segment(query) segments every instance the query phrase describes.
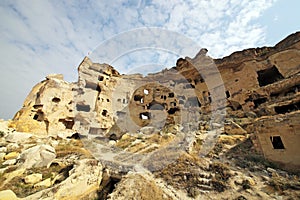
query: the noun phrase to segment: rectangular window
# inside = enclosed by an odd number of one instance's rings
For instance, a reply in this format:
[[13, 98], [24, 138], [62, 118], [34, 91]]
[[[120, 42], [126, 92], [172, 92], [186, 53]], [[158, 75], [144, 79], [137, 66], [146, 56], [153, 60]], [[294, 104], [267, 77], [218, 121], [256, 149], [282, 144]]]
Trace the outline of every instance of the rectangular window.
[[272, 143], [274, 149], [285, 149], [285, 148], [280, 136], [271, 136], [270, 139]]

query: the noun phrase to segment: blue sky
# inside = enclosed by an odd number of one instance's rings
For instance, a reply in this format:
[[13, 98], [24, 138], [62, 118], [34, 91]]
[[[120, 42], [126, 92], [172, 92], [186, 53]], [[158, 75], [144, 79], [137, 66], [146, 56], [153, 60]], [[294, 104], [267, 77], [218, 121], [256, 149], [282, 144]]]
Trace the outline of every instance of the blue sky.
[[[139, 0], [94, 1], [90, 0], [67, 1], [57, 0], [46, 1], [36, 0], [1, 0], [0, 5], [0, 66], [1, 70], [0, 89], [1, 94], [0, 103], [0, 118], [10, 119], [20, 109], [25, 98], [35, 84], [43, 79], [49, 73], [63, 73], [66, 81], [77, 81], [77, 66], [87, 54], [92, 54], [95, 48], [98, 52], [97, 46], [117, 34], [143, 27], [159, 27], [176, 32], [196, 42], [199, 46], [207, 48], [210, 56], [216, 58], [225, 56], [235, 51], [253, 47], [274, 45], [288, 35], [300, 29], [300, 12], [296, 9], [300, 8], [300, 1], [296, 0], [211, 0], [168, 0], [164, 1], [156, 0], [149, 1]], [[140, 63], [151, 62], [151, 59], [156, 59], [156, 66], [171, 67], [175, 64], [174, 56], [166, 55], [157, 56], [156, 53], [131, 54], [131, 61], [138, 57]], [[117, 69], [124, 73], [132, 70], [131, 65], [121, 59], [116, 64]], [[185, 55], [191, 57], [195, 55]]]

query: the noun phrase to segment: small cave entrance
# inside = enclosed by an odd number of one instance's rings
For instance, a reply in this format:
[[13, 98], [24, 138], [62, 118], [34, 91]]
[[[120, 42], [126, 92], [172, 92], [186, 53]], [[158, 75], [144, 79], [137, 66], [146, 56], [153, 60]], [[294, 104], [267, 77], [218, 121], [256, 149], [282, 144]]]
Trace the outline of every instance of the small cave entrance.
[[259, 98], [254, 100], [253, 99], [254, 107], [254, 108], [258, 108], [260, 105], [266, 102], [267, 102], [267, 98]]
[[231, 96], [229, 91], [228, 90], [224, 93], [226, 94], [226, 98], [230, 98], [230, 96]]
[[300, 106], [300, 102], [296, 102], [298, 103], [295, 103], [287, 105], [280, 106], [276, 106], [274, 109], [277, 114], [283, 114], [288, 113], [299, 110]]
[[263, 70], [257, 71], [257, 75], [258, 75], [257, 79], [259, 83], [259, 86], [265, 86], [271, 84], [280, 80], [284, 79], [284, 78], [280, 72], [278, 70], [276, 66], [271, 66], [273, 67]]
[[62, 100], [60, 98], [56, 97], [55, 96], [52, 100], [52, 102], [57, 103], [58, 103]]
[[172, 92], [168, 94], [169, 99], [170, 98], [172, 98], [176, 95]]
[[139, 114], [140, 119], [145, 120], [149, 120], [151, 117], [151, 113], [149, 112], [144, 112]]
[[143, 100], [143, 96], [139, 95], [134, 95], [134, 101], [141, 101], [142, 98]]
[[179, 111], [181, 110], [177, 107], [173, 107], [175, 108], [171, 108], [168, 110], [168, 114], [174, 114], [178, 111]]
[[75, 123], [73, 118], [67, 118], [65, 119], [59, 119], [59, 122], [63, 123], [67, 130], [68, 129], [72, 129], [74, 125], [74, 123]]
[[285, 149], [284, 145], [280, 136], [271, 136], [270, 138], [272, 145], [274, 149]]
[[101, 114], [103, 115], [101, 116], [107, 117], [108, 111], [104, 109]]
[[[97, 199], [108, 199], [108, 195], [112, 193], [115, 189], [116, 185], [121, 181], [121, 178], [117, 176], [110, 176], [108, 174], [104, 175], [105, 176], [109, 176], [107, 179], [103, 179], [100, 185]], [[107, 172], [103, 172], [105, 173]]]
[[100, 75], [98, 77], [98, 81], [103, 81], [104, 79], [104, 77]]
[[33, 119], [40, 122], [44, 120], [44, 113], [41, 111], [40, 111], [36, 112], [36, 113], [33, 117]]

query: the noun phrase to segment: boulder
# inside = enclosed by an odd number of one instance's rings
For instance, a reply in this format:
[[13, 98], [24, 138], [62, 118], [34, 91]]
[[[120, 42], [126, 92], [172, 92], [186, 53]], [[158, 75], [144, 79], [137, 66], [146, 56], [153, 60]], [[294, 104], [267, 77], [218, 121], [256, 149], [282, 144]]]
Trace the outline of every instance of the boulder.
[[11, 132], [13, 133], [9, 133], [6, 137], [7, 138], [5, 138], [7, 142], [15, 143], [19, 143], [24, 141], [33, 136], [32, 135], [32, 134], [20, 132]]
[[56, 157], [56, 153], [54, 148], [48, 145], [39, 145], [32, 147], [22, 152], [21, 156], [20, 154], [20, 159], [24, 161], [23, 167], [29, 169], [27, 168], [37, 167], [41, 167], [46, 166], [53, 161]]
[[36, 173], [35, 174], [31, 174], [29, 175], [24, 178], [24, 182], [27, 184], [34, 184], [40, 182], [42, 179], [42, 174]]
[[3, 200], [17, 200], [18, 198], [15, 193], [11, 190], [2, 190], [4, 191], [0, 191], [0, 199]]
[[4, 160], [14, 159], [18, 157], [19, 155], [19, 153], [17, 152], [11, 152], [9, 153], [4, 156]]
[[52, 185], [51, 178], [48, 178], [40, 182], [35, 184], [34, 187], [34, 188], [41, 187], [50, 187]]
[[1, 164], [3, 165], [12, 165], [16, 164], [17, 160], [15, 159], [8, 159], [10, 160], [6, 160], [6, 161]]

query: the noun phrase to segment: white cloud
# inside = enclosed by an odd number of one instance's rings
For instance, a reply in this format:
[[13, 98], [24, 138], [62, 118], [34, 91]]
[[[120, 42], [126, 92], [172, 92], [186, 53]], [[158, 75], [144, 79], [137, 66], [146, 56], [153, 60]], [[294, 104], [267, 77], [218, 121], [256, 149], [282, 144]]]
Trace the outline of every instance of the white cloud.
[[[86, 54], [96, 47], [102, 41], [111, 37], [115, 34], [135, 28], [147, 26], [154, 27], [161, 27], [181, 34], [192, 39], [203, 47], [208, 48], [209, 54], [215, 57], [225, 56], [234, 51], [249, 47], [254, 47], [264, 43], [264, 28], [254, 21], [276, 0], [226, 0], [222, 1], [216, 0], [209, 1], [189, 0], [169, 0], [163, 1], [157, 0], [147, 1], [143, 0], [127, 1], [123, 0], [111, 1], [91, 1], [87, 0], [73, 1], [62, 1], [58, 0], [48, 1], [30, 0], [8, 1], [2, 0], [0, 4], [0, 31], [1, 35], [0, 40], [1, 47], [0, 52], [1, 57], [0, 66], [1, 74], [5, 77], [0, 80], [1, 87], [0, 92], [6, 96], [2, 97], [0, 107], [1, 113], [0, 117], [8, 118], [19, 109], [25, 96], [36, 82], [40, 81], [47, 73], [63, 73], [68, 81], [76, 81], [77, 66]], [[164, 54], [156, 60], [160, 62], [168, 61], [168, 56]], [[132, 41], [123, 41], [128, 43]], [[195, 55], [187, 55], [192, 57]]]

